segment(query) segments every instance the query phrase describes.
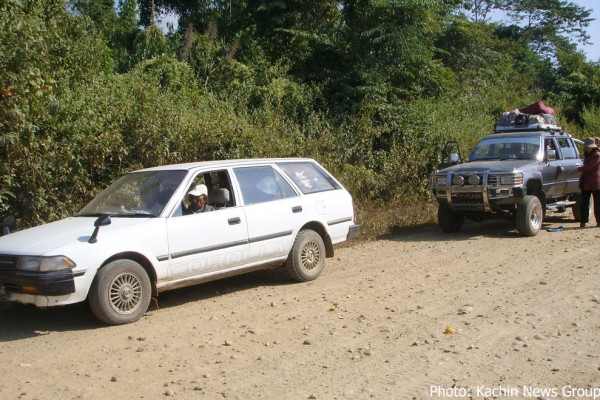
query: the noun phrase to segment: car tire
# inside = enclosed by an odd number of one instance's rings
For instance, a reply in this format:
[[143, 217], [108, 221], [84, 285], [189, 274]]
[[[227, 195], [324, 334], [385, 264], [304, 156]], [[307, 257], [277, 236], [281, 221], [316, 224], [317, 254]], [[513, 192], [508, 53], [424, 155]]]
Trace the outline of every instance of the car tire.
[[311, 281], [319, 277], [324, 268], [326, 254], [324, 242], [320, 235], [313, 230], [307, 229], [299, 232], [295, 240], [291, 251], [285, 264], [285, 268], [290, 277], [296, 281], [303, 282]]
[[440, 203], [438, 206], [438, 223], [442, 230], [447, 233], [453, 233], [457, 232], [461, 229], [463, 225], [465, 220], [465, 216], [457, 213], [451, 210], [449, 206], [445, 203]]
[[111, 262], [98, 271], [91, 288], [88, 300], [92, 311], [99, 320], [110, 325], [116, 325], [125, 324], [137, 321], [147, 311], [151, 298], [151, 284], [147, 273], [141, 265], [134, 261], [125, 259]]
[[525, 195], [517, 206], [516, 221], [517, 229], [520, 234], [526, 236], [534, 236], [538, 233], [542, 226], [544, 215], [542, 204], [539, 199], [539, 198], [533, 195]]

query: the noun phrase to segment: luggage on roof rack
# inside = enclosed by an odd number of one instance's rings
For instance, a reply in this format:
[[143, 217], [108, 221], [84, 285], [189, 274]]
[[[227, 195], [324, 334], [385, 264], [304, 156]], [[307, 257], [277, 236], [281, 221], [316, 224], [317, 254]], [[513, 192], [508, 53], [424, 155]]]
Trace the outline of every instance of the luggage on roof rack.
[[526, 107], [522, 108], [519, 110], [521, 113], [528, 114], [549, 114], [553, 116], [555, 116], [555, 112], [553, 108], [546, 105], [541, 101], [538, 101]]
[[495, 133], [522, 131], [542, 130], [559, 131], [561, 130], [557, 123], [553, 108], [547, 106], [541, 101], [526, 107], [503, 113], [495, 127]]

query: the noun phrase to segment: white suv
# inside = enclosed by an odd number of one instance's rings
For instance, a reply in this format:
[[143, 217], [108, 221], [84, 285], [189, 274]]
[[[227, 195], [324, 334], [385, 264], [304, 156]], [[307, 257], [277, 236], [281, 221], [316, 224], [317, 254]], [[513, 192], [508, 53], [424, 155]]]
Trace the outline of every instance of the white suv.
[[[44, 307], [69, 304], [87, 300], [98, 319], [109, 324], [122, 324], [136, 321], [146, 312], [151, 298], [164, 291], [278, 265], [284, 266], [292, 278], [298, 281], [308, 281], [318, 278], [324, 267], [325, 257], [333, 257], [333, 246], [359, 234], [352, 198], [337, 180], [313, 159], [265, 159], [203, 162], [155, 167], [132, 172], [120, 178], [97, 196], [75, 216], [1, 237], [0, 242], [0, 298]], [[208, 194], [208, 207], [201, 213], [190, 212], [189, 191], [199, 190]]]

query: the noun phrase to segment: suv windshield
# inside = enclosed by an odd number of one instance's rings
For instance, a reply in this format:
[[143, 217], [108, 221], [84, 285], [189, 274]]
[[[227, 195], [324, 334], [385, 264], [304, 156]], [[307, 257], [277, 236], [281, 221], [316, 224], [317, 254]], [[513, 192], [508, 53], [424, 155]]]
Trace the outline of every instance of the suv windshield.
[[499, 135], [492, 137], [486, 138], [480, 141], [469, 157], [469, 162], [481, 160], [525, 159], [537, 160], [540, 152], [540, 137], [526, 137], [504, 136]]
[[168, 171], [150, 171], [131, 173], [120, 178], [99, 194], [76, 215], [79, 216], [94, 216], [105, 215], [129, 217], [143, 216], [148, 217], [158, 216], [166, 205], [186, 174], [186, 171], [178, 170], [170, 170]]

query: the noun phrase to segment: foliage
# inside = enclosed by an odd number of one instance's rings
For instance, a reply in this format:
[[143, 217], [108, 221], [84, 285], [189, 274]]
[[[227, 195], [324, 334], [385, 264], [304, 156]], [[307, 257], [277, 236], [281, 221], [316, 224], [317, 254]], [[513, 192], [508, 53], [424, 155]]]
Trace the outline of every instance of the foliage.
[[[433, 209], [427, 190], [428, 177], [441, 161], [440, 152], [446, 140], [459, 140], [464, 157], [481, 136], [490, 132], [499, 113], [542, 99], [557, 109], [561, 123], [579, 135], [598, 135], [600, 102], [600, 65], [586, 62], [573, 43], [586, 40], [589, 11], [563, 1], [422, 0], [268, 1], [264, 0], [224, 1], [119, 0], [115, 8], [113, 1], [69, 0], [2, 0], [0, 10], [0, 215], [15, 214], [23, 227], [50, 221], [72, 214], [119, 175], [138, 168], [198, 160], [257, 157], [306, 156], [320, 160], [353, 194], [369, 234], [432, 221]], [[155, 14], [174, 11], [179, 29], [165, 35], [154, 18]], [[492, 9], [506, 10], [518, 24], [490, 23], [488, 16]]]

